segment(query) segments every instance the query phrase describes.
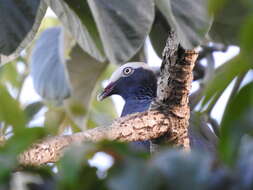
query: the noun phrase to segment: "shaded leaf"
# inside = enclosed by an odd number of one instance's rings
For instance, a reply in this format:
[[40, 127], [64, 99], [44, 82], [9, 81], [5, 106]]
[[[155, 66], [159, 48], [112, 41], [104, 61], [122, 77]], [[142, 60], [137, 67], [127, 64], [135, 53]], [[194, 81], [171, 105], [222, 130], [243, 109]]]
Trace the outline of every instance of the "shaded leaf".
[[67, 109], [67, 113], [69, 113], [71, 117], [79, 127], [83, 128], [85, 125], [86, 118], [89, 108], [91, 99], [93, 96], [93, 90], [98, 79], [106, 67], [108, 63], [104, 62], [102, 63], [93, 58], [86, 53], [76, 44], [71, 51], [70, 55], [70, 59], [66, 63], [68, 73], [71, 86], [71, 95], [70, 99], [66, 100], [65, 103]]
[[252, 14], [246, 18], [244, 22], [244, 23], [241, 28], [240, 41], [240, 45], [241, 51], [243, 51], [245, 53], [244, 56], [247, 56], [249, 60], [248, 60], [252, 65], [252, 60], [253, 42], [253, 34], [252, 36], [253, 30], [253, 14]]
[[122, 190], [149, 190], [158, 189], [161, 180], [162, 180], [161, 176], [156, 175], [156, 171], [151, 169], [144, 160], [141, 159], [137, 157], [134, 159], [135, 158], [130, 159], [130, 158], [126, 159], [118, 165], [118, 167], [114, 169], [113, 174], [108, 181], [108, 185], [110, 189], [115, 190], [121, 189]]
[[[212, 2], [210, 6], [212, 6], [210, 8], [212, 12], [216, 12], [215, 18], [211, 28], [209, 34], [214, 41], [218, 41], [226, 44], [233, 45], [239, 45], [240, 43], [240, 37], [241, 27], [240, 27], [244, 22], [247, 17], [248, 14], [252, 12], [252, 10], [248, 4], [247, 1], [229, 0], [231, 1], [217, 0], [212, 0], [209, 2]], [[219, 4], [217, 5], [214, 4]]]
[[[101, 50], [97, 45], [99, 43], [99, 39], [97, 35], [93, 32], [95, 27], [91, 21], [90, 15], [87, 12], [87, 6], [85, 1], [81, 2], [78, 2], [78, 6], [80, 3], [80, 8], [81, 8], [80, 12], [84, 12], [85, 17], [82, 16], [82, 19], [79, 18], [80, 15], [75, 13], [71, 8], [75, 8], [76, 5], [69, 1], [68, 3], [72, 5], [70, 9], [68, 4], [61, 0], [46, 0], [46, 2], [53, 10], [59, 19], [72, 36], [73, 36], [78, 43], [82, 49], [94, 58], [101, 62], [105, 61], [105, 58], [102, 51]], [[89, 30], [91, 30], [92, 34], [89, 33]]]
[[6, 180], [9, 178], [12, 173], [13, 170], [17, 167], [18, 163], [17, 156], [21, 153], [36, 140], [40, 139], [45, 136], [45, 134], [43, 128], [23, 128], [19, 133], [11, 137], [3, 147], [0, 147], [0, 184], [9, 180]]
[[62, 100], [70, 96], [70, 88], [67, 74], [65, 69], [64, 48], [64, 43], [63, 39], [64, 35], [62, 29], [59, 27], [54, 27], [46, 30], [42, 33], [36, 43], [32, 53], [31, 62], [31, 74], [33, 81], [35, 89], [40, 96], [46, 100], [54, 102], [61, 104]]
[[24, 129], [26, 122], [26, 118], [24, 113], [21, 109], [18, 101], [17, 101], [13, 98], [11, 96], [5, 87], [1, 85], [0, 88], [0, 102], [1, 100], [0, 109], [0, 121], [2, 121], [9, 125], [13, 126], [14, 127], [14, 131], [20, 133], [20, 131], [24, 130]]
[[209, 29], [212, 20], [208, 14], [208, 1], [204, 0], [194, 0], [190, 1], [186, 0], [156, 0], [156, 4], [159, 9], [166, 18], [169, 24], [176, 32], [182, 46], [187, 49], [191, 49], [201, 44], [201, 43]]
[[[90, 128], [98, 126], [106, 125], [110, 125], [112, 122], [114, 118], [118, 117], [117, 112], [116, 114], [115, 106], [111, 98], [106, 99], [102, 101], [99, 101], [95, 98], [93, 98], [91, 102], [91, 105], [88, 116], [87, 125]], [[94, 91], [96, 95], [103, 90], [103, 88], [101, 84], [102, 82], [103, 81], [109, 78], [115, 69], [116, 68], [115, 65], [111, 64], [105, 69], [105, 70], [102, 74], [102, 75], [99, 79], [100, 86], [98, 84]]]
[[222, 7], [224, 6], [227, 1], [228, 0], [210, 0], [208, 1], [209, 5], [208, 3], [209, 12], [212, 13], [216, 13], [220, 11], [221, 11]]
[[44, 105], [41, 101], [37, 101], [27, 105], [24, 110], [26, 114], [26, 117], [28, 122], [32, 120], [37, 113], [42, 109]]
[[20, 87], [21, 83], [21, 78], [18, 72], [16, 66], [16, 64], [17, 63], [14, 62], [6, 64], [1, 67], [0, 68], [0, 78], [2, 83], [9, 83], [14, 87], [18, 87], [16, 88]]
[[242, 88], [236, 96], [234, 97], [229, 105], [227, 105], [221, 125], [221, 137], [219, 147], [220, 155], [223, 160], [228, 164], [232, 164], [236, 161], [238, 150], [241, 140], [242, 135], [246, 133], [252, 133], [253, 125], [253, 116], [252, 118], [253, 110], [253, 83], [250, 83]]
[[154, 21], [150, 34], [149, 34], [152, 45], [154, 49], [159, 57], [162, 57], [162, 55], [164, 48], [166, 44], [166, 40], [167, 40], [170, 29], [171, 29], [166, 19], [159, 9], [156, 9], [155, 17]]
[[[99, 50], [99, 51], [103, 53], [104, 52], [103, 47], [99, 34], [96, 24], [94, 20], [90, 9], [88, 5], [87, 1], [71, 0], [65, 0], [65, 1], [69, 6], [78, 16], [83, 25], [87, 26], [87, 29], [89, 33], [92, 37], [93, 41], [96, 45], [96, 46]], [[82, 47], [80, 43], [79, 45]]]
[[85, 144], [87, 145], [71, 147], [72, 148], [68, 149], [64, 156], [57, 165], [59, 169], [58, 175], [59, 173], [58, 184], [58, 188], [62, 190], [77, 189], [99, 189], [103, 190], [108, 188], [105, 188], [105, 184], [103, 179], [99, 179], [97, 175], [96, 174], [97, 169], [88, 165], [88, 159], [92, 156], [91, 152], [94, 152], [95, 147]]
[[9, 0], [0, 3], [0, 56], [2, 54], [11, 56], [7, 57], [2, 57], [3, 60], [0, 60], [1, 61], [7, 62], [13, 59], [18, 56], [19, 52], [31, 42], [35, 35], [39, 27], [41, 21], [45, 13], [47, 7], [43, 1], [37, 0], [25, 0], [19, 1]]
[[202, 151], [200, 152], [216, 153], [218, 139], [209, 127], [207, 121], [206, 115], [196, 112], [191, 112], [189, 124], [188, 137], [189, 135], [191, 149], [193, 150]]
[[211, 160], [208, 154], [201, 153], [194, 151], [188, 153], [176, 150], [166, 151], [161, 153], [156, 156], [152, 163], [157, 170], [157, 173], [160, 173], [160, 176], [163, 176], [163, 180], [167, 187], [166, 189], [171, 189], [184, 190], [190, 187], [196, 190], [200, 190], [207, 189], [208, 185], [208, 181], [210, 176], [210, 166]]
[[[55, 135], [60, 134], [61, 134], [59, 130], [66, 127], [67, 126], [62, 126], [64, 122], [65, 118], [66, 120], [66, 115], [65, 111], [61, 108], [50, 108], [45, 114], [45, 118], [44, 125], [48, 133]], [[62, 132], [64, 129], [61, 131]]]
[[237, 183], [238, 186], [235, 187], [238, 189], [246, 189], [248, 190], [253, 189], [253, 143], [252, 138], [247, 137], [246, 139], [246, 137], [242, 139], [242, 142], [239, 151], [239, 157], [237, 161], [236, 162], [235, 170], [237, 174], [240, 184]]
[[245, 59], [247, 57], [243, 57], [241, 53], [240, 55], [234, 58], [216, 69], [214, 78], [206, 85], [207, 87], [205, 90], [204, 94], [205, 96], [203, 101], [202, 102], [202, 108], [207, 104], [212, 97], [221, 92], [227, 87], [232, 80], [240, 74], [247, 71], [251, 68], [251, 64]]
[[123, 63], [129, 60], [133, 56], [137, 53], [137, 52], [142, 46], [151, 28], [154, 17], [154, 4], [152, 0], [137, 0], [139, 1], [131, 0], [126, 1], [110, 0], [87, 0], [90, 7], [98, 28], [103, 44], [105, 52], [111, 63]]

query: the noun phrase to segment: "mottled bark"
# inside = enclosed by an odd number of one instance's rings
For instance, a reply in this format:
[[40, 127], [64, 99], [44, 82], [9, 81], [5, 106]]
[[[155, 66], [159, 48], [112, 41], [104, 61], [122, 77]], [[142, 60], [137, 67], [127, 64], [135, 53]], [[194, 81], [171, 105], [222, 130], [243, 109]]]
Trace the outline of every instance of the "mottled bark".
[[151, 110], [158, 110], [163, 113], [167, 115], [173, 122], [169, 128], [162, 141], [170, 144], [177, 147], [182, 145], [185, 149], [189, 149], [188, 127], [189, 123], [190, 114], [189, 103], [189, 94], [193, 77], [192, 70], [193, 72], [194, 64], [198, 55], [195, 50], [185, 50], [181, 47], [179, 43], [176, 35], [174, 32], [170, 32], [163, 54], [163, 61], [161, 67], [161, 77], [158, 82], [157, 97], [155, 101], [151, 104]]
[[194, 51], [185, 51], [179, 44], [173, 31], [169, 36], [164, 52], [163, 61], [161, 68], [161, 77], [158, 83], [158, 95], [155, 101], [152, 103], [151, 110], [141, 113], [134, 114], [115, 120], [111, 126], [103, 127], [99, 127], [71, 135], [66, 136], [52, 137], [43, 141], [33, 145], [29, 150], [20, 155], [19, 160], [21, 164], [38, 165], [50, 162], [56, 162], [62, 154], [65, 148], [72, 144], [90, 141], [94, 142], [106, 139], [109, 140], [116, 140], [128, 142], [155, 139], [162, 136], [166, 137], [165, 140], [174, 146], [180, 147], [189, 148], [189, 139], [187, 135], [188, 122], [190, 115], [188, 103], [189, 90], [190, 90], [192, 78], [192, 70], [198, 54]]
[[113, 122], [111, 126], [99, 127], [70, 135], [61, 136], [48, 138], [43, 141], [33, 145], [32, 147], [21, 155], [20, 156], [19, 160], [21, 164], [38, 165], [50, 162], [56, 162], [60, 157], [62, 155], [63, 149], [72, 144], [76, 143], [80, 143], [89, 141], [91, 142], [95, 142], [107, 139], [108, 140], [117, 140], [127, 142], [142, 140], [146, 140], [153, 139], [157, 138], [162, 135], [170, 129], [168, 129], [174, 122], [171, 118], [167, 117], [163, 114], [157, 111], [148, 111], [143, 113], [132, 114], [125, 117], [119, 118]]

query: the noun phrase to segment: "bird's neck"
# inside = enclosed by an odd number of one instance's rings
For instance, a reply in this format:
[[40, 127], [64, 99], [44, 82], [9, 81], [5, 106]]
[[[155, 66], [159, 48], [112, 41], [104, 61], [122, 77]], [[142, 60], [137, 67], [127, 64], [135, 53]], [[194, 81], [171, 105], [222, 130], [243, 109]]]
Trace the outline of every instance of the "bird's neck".
[[132, 98], [132, 99], [130, 98], [125, 100], [125, 103], [121, 116], [125, 116], [125, 115], [134, 113], [139, 112], [143, 112], [147, 110], [148, 110], [149, 107], [153, 99], [154, 98], [147, 98], [147, 97], [144, 99], [140, 99]]
[[147, 82], [148, 83], [143, 83], [138, 86], [134, 87], [135, 88], [127, 89], [123, 92], [125, 93], [120, 94], [126, 102], [131, 101], [140, 102], [152, 100], [155, 96], [156, 98], [156, 89], [157, 87], [156, 82], [155, 82], [151, 84]]
[[156, 91], [157, 87], [156, 80], [151, 80], [153, 81], [148, 80], [150, 81], [143, 81], [140, 85], [135, 87], [136, 88], [129, 89], [123, 94], [122, 95], [122, 96], [125, 101], [125, 103], [121, 116], [138, 112], [143, 112], [149, 109], [149, 107], [151, 103], [156, 96]]

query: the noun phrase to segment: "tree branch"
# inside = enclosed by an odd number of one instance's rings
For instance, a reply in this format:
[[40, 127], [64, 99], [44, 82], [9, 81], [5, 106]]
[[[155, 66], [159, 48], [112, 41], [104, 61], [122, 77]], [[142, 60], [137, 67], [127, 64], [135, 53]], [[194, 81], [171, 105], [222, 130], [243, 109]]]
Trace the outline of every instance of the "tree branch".
[[[185, 149], [189, 149], [189, 145], [188, 128], [190, 115], [189, 102], [189, 94], [193, 77], [192, 71], [196, 60], [198, 56], [197, 52], [193, 50], [184, 50], [180, 45], [177, 38], [176, 34], [172, 31], [171, 31], [164, 50], [163, 56], [163, 60], [161, 68], [161, 76], [158, 82], [157, 97], [155, 101], [151, 104], [151, 110], [160, 110], [164, 113], [166, 113], [171, 117], [175, 117], [175, 123], [172, 124], [176, 129], [173, 134], [169, 133], [165, 134], [162, 141], [170, 144], [174, 146], [182, 145]], [[155, 151], [156, 147], [156, 143], [154, 140], [151, 148], [151, 152]], [[160, 145], [160, 139], [159, 142]]]
[[103, 127], [99, 127], [82, 132], [71, 135], [60, 136], [56, 137], [51, 137], [33, 145], [33, 146], [21, 155], [20, 154], [19, 161], [20, 163], [26, 165], [39, 165], [51, 162], [56, 162], [60, 158], [62, 154], [64, 149], [72, 144], [77, 143], [87, 142], [88, 141], [95, 142], [103, 140], [116, 140], [128, 142], [142, 140], [146, 140], [158, 138], [160, 136], [169, 131], [169, 127], [172, 133], [176, 128], [171, 126], [174, 124], [174, 119], [166, 116], [166, 115], [158, 111], [149, 111], [141, 113], [133, 114], [120, 118], [114, 121], [111, 126]]
[[52, 137], [33, 145], [30, 149], [23, 153], [19, 158], [20, 163], [26, 165], [39, 165], [51, 162], [56, 162], [61, 156], [65, 148], [72, 144], [90, 141], [94, 142], [106, 139], [109, 140], [116, 140], [128, 142], [135, 141], [141, 141], [155, 139], [162, 136], [166, 136], [166, 142], [168, 142], [174, 146], [179, 147], [189, 148], [188, 127], [188, 121], [190, 116], [190, 112], [188, 104], [188, 97], [192, 79], [192, 71], [198, 54], [194, 51], [186, 51], [179, 45], [175, 35], [175, 33], [170, 33], [164, 52], [163, 61], [161, 68], [161, 76], [158, 85], [157, 97], [152, 105], [150, 110], [146, 112], [133, 114], [116, 120], [108, 127], [99, 127], [82, 132], [67, 136]]

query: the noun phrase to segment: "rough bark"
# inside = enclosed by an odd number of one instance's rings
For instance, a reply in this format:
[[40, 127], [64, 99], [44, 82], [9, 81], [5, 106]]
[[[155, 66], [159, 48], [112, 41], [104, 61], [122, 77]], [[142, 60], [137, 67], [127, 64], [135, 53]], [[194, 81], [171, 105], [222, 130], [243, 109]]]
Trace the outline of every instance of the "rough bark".
[[40, 165], [46, 163], [52, 162], [56, 162], [60, 158], [62, 154], [64, 149], [72, 144], [86, 142], [95, 142], [103, 140], [117, 140], [126, 142], [130, 142], [140, 140], [146, 140], [153, 139], [157, 138], [162, 135], [169, 130], [168, 128], [174, 123], [172, 119], [163, 114], [158, 111], [149, 111], [141, 113], [133, 114], [118, 119], [113, 122], [112, 125], [104, 127], [99, 127], [82, 132], [69, 135], [54, 137], [49, 138], [35, 144], [21, 155], [20, 154], [19, 161], [20, 163], [26, 165]]
[[188, 130], [190, 114], [189, 103], [189, 94], [193, 77], [192, 70], [193, 72], [194, 64], [198, 55], [196, 51], [192, 50], [184, 50], [180, 45], [177, 38], [176, 34], [172, 30], [169, 35], [163, 54], [163, 61], [161, 67], [161, 77], [158, 82], [157, 97], [155, 101], [151, 104], [151, 110], [159, 110], [167, 115], [167, 117], [171, 118], [173, 122], [169, 130], [165, 133], [163, 137], [162, 142], [166, 142], [174, 146], [182, 146], [186, 149], [189, 149], [189, 145]]
[[86, 141], [90, 141], [94, 142], [106, 139], [109, 140], [116, 140], [129, 142], [132, 141], [140, 141], [154, 139], [162, 136], [166, 136], [166, 141], [175, 146], [183, 147], [187, 149], [189, 148], [189, 139], [187, 135], [188, 122], [190, 115], [188, 103], [189, 90], [190, 90], [192, 78], [192, 71], [198, 54], [194, 51], [185, 51], [178, 43], [175, 34], [171, 31], [164, 51], [163, 62], [161, 68], [161, 77], [158, 84], [158, 95], [156, 99], [153, 103], [150, 110], [146, 112], [134, 114], [115, 120], [111, 126], [103, 127], [99, 127], [71, 135], [66, 136], [52, 137], [33, 145], [29, 150], [20, 155], [19, 160], [21, 164], [30, 165], [39, 165], [51, 162], [56, 162], [61, 156], [65, 148], [74, 143], [81, 143]]

